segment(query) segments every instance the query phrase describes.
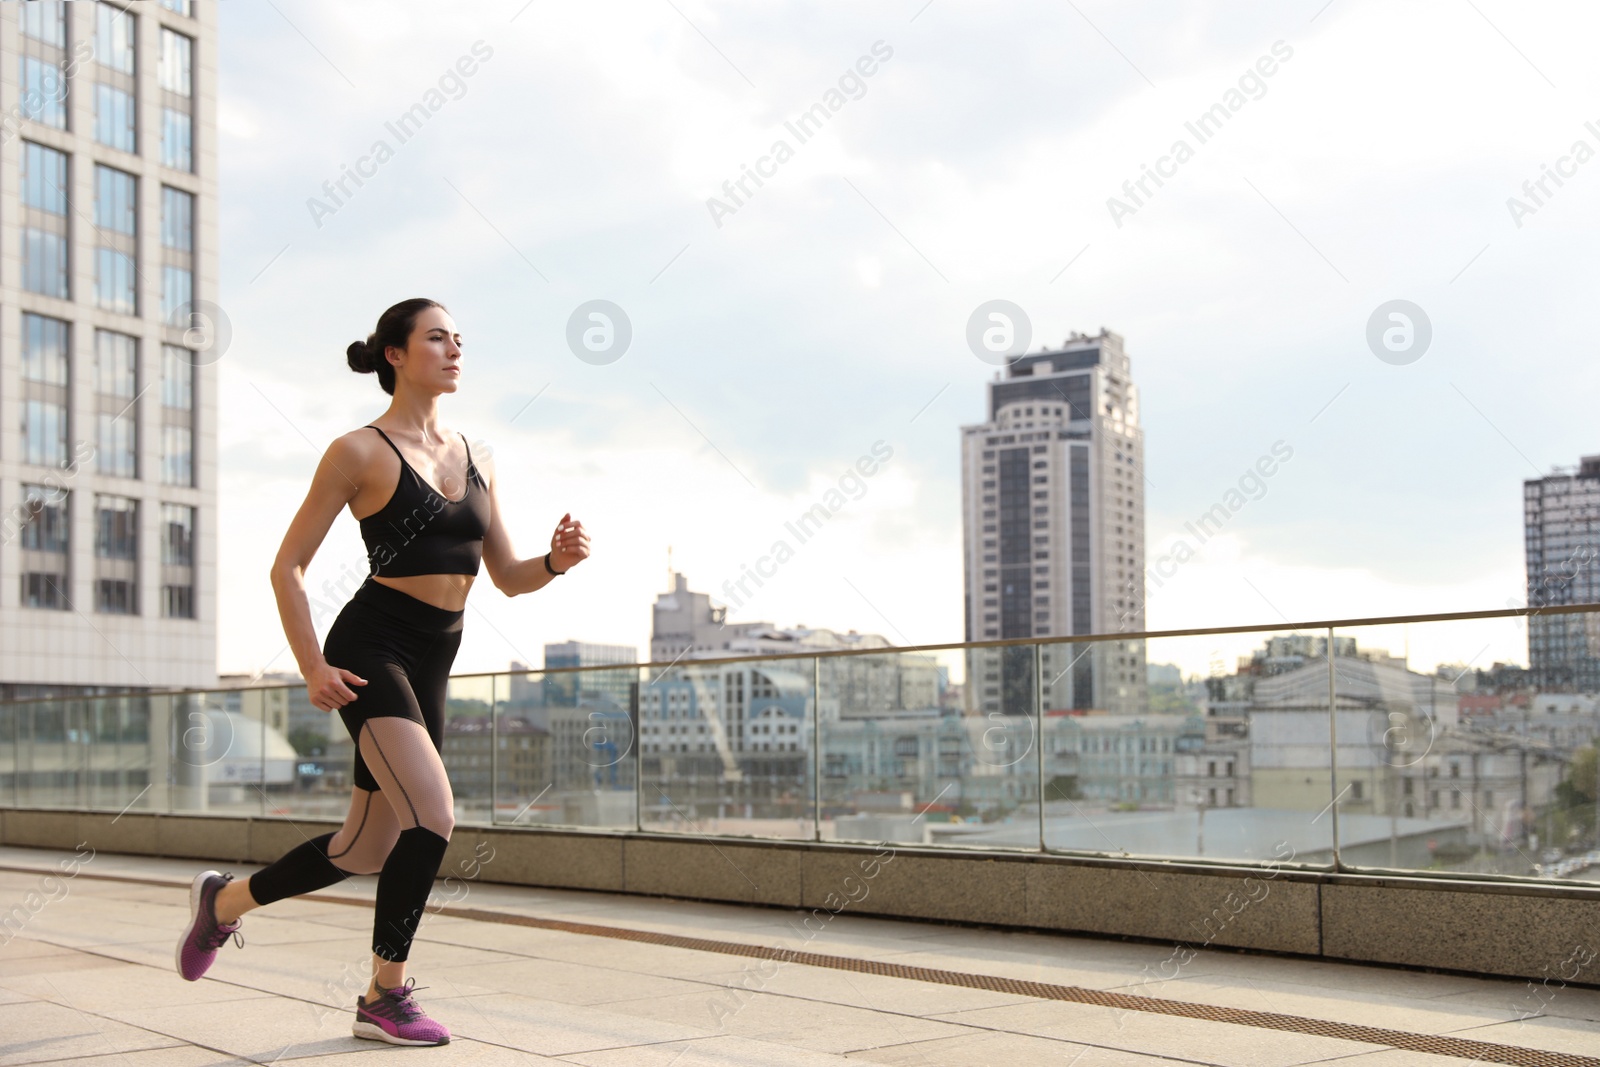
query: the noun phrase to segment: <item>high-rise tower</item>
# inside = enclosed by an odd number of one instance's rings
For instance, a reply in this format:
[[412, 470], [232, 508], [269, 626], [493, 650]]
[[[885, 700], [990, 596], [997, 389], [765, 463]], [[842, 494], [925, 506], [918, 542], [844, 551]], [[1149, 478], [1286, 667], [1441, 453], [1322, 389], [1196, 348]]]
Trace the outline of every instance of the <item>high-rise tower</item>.
[[216, 5], [173, 0], [141, 4], [35, 1], [0, 5], [0, 698], [113, 689], [208, 687], [216, 685], [216, 360], [221, 351], [214, 308], [217, 297]]
[[[1144, 569], [1143, 444], [1136, 390], [1121, 336], [1103, 329], [1098, 336], [1072, 335], [1060, 349], [1018, 356], [988, 386], [988, 422], [962, 428], [962, 447], [966, 637], [972, 641], [1144, 630]], [[1147, 685], [1142, 641], [1045, 648], [1040, 666], [1045, 709], [1093, 709], [1129, 714], [1144, 710]], [[1032, 660], [989, 653], [969, 658], [968, 698], [971, 711], [1018, 713], [1032, 703]]]
[[[1526, 574], [1528, 606], [1534, 608], [1600, 602], [1600, 456], [1583, 457], [1576, 471], [1558, 469], [1546, 477], [1524, 481]], [[1557, 691], [1600, 692], [1600, 616], [1585, 614], [1534, 614], [1529, 617], [1529, 664], [1537, 687]]]

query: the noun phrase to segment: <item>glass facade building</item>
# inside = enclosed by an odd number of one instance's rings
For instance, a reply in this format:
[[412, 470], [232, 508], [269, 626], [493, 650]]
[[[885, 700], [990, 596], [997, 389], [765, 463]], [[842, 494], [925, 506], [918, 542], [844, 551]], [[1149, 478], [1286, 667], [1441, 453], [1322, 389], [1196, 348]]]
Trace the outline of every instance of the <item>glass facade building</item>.
[[172, 0], [153, 4], [35, 1], [0, 5], [0, 47], [10, 106], [0, 121], [0, 164], [12, 179], [0, 185], [0, 234], [16, 267], [0, 273], [0, 590], [0, 699], [125, 689], [203, 687], [215, 684], [215, 354], [199, 349], [212, 335], [186, 329], [197, 302], [216, 300], [215, 6]]

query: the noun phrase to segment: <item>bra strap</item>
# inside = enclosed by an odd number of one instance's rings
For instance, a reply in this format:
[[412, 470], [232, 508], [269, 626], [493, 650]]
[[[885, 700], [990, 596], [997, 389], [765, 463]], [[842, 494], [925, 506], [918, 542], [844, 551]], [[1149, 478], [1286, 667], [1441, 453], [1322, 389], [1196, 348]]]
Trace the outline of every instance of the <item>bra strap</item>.
[[380, 434], [380, 435], [401, 460], [404, 465], [406, 461], [403, 455], [384, 431], [372, 424], [367, 424], [367, 428], [371, 428]]
[[471, 476], [482, 482], [481, 476], [474, 464], [471, 456], [470, 445], [467, 441], [466, 436], [458, 431], [458, 435], [462, 438], [465, 449], [466, 447], [467, 464], [467, 468]]

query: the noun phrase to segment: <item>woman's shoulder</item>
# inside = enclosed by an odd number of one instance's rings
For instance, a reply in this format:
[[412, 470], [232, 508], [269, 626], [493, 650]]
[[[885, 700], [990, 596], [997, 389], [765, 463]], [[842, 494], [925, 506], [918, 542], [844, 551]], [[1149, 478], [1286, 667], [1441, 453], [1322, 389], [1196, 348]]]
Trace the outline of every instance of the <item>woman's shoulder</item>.
[[333, 439], [327, 450], [328, 457], [335, 462], [346, 460], [357, 462], [367, 461], [373, 457], [389, 452], [389, 448], [380, 432], [375, 432], [376, 427], [366, 425], [349, 431]]

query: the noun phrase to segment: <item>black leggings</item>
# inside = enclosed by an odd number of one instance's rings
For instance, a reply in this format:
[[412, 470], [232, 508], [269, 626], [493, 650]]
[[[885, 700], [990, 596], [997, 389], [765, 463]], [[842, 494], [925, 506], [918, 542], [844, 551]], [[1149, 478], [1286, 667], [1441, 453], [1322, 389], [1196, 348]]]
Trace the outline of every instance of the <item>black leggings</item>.
[[373, 952], [386, 960], [405, 961], [453, 828], [453, 796], [440, 754], [448, 677], [461, 637], [463, 612], [440, 609], [368, 578], [336, 619], [323, 646], [328, 664], [351, 671], [368, 684], [349, 686], [357, 696], [339, 712], [356, 746], [351, 805], [340, 831], [309, 840], [251, 877], [248, 889], [260, 905], [327, 887], [353, 873], [379, 873], [374, 922]]

